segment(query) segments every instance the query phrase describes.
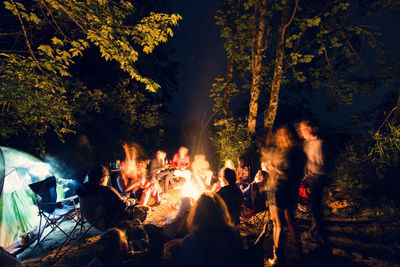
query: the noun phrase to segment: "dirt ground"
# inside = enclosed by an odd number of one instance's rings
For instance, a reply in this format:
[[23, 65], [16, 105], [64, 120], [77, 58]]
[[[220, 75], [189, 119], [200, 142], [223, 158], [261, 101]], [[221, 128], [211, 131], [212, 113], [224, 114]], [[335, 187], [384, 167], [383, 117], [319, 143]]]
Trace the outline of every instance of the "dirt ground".
[[[308, 214], [298, 213], [296, 217], [304, 251], [304, 266], [400, 266], [400, 217], [378, 217], [352, 218], [330, 214], [326, 219], [326, 223], [332, 245], [332, 254], [322, 254], [317, 252], [316, 245], [309, 236], [308, 232], [311, 222]], [[78, 238], [80, 231], [76, 231], [69, 245], [59, 253], [62, 255], [52, 259], [65, 239], [65, 235], [61, 231], [56, 230], [37, 246], [35, 242], [17, 257], [28, 266], [85, 266], [95, 256], [96, 242], [102, 233], [92, 228], [84, 238], [73, 246], [68, 246], [73, 242]], [[150, 223], [161, 226], [165, 223], [166, 218], [175, 212], [180, 202], [180, 192], [172, 189], [168, 198], [164, 198], [159, 206], [154, 206], [150, 203], [152, 211], [145, 223]], [[242, 225], [241, 231], [244, 238], [257, 236], [260, 227], [251, 222]], [[286, 243], [285, 255], [287, 266], [297, 266], [297, 260], [289, 238]], [[272, 247], [271, 232], [268, 231], [264, 240], [264, 258], [266, 263], [267, 259], [272, 256]], [[66, 232], [70, 233], [76, 223], [72, 221], [66, 221], [62, 225]], [[268, 221], [267, 215], [263, 221]]]

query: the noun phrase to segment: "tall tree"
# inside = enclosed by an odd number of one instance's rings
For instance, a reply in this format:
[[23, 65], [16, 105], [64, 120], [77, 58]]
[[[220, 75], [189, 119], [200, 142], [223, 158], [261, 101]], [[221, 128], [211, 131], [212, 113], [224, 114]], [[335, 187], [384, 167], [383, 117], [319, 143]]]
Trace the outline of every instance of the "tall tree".
[[[261, 90], [262, 70], [263, 53], [267, 46], [264, 40], [266, 39], [265, 35], [267, 24], [267, 0], [263, 0], [261, 1], [256, 1], [254, 9], [256, 21], [254, 28], [254, 31], [251, 37], [252, 44], [251, 53], [251, 61], [252, 81], [250, 95], [249, 113], [248, 122], [248, 130], [249, 134], [254, 134], [256, 129], [256, 122], [258, 110], [258, 101]], [[268, 26], [268, 32], [270, 29]]]
[[[371, 64], [371, 57], [366, 55], [375, 53], [375, 58], [379, 60], [386, 51], [377, 39], [384, 32], [380, 27], [359, 23], [362, 18], [382, 13], [388, 7], [394, 8], [398, 7], [398, 1], [383, 2], [353, 1], [340, 0], [320, 1], [309, 0], [305, 1], [290, 0], [270, 1], [254, 0], [242, 1], [238, 8], [238, 1], [226, 0], [221, 0], [220, 8], [216, 11], [217, 25], [221, 26], [222, 37], [229, 43], [229, 47], [245, 47], [239, 51], [243, 51], [246, 55], [234, 59], [237, 66], [236, 84], [244, 84], [236, 90], [244, 94], [251, 87], [249, 98], [248, 131], [251, 136], [257, 128], [257, 118], [263, 109], [264, 113], [263, 126], [266, 132], [273, 127], [277, 115], [280, 92], [283, 84], [285, 90], [296, 89], [300, 83], [303, 87], [316, 88], [324, 87], [332, 100], [348, 104], [352, 102], [352, 98], [357, 94], [368, 94], [371, 90], [380, 86], [374, 72], [374, 68], [379, 65]], [[241, 19], [232, 24], [219, 22], [228, 20], [231, 13], [236, 9], [240, 9]], [[260, 95], [265, 95], [266, 106], [259, 108]], [[236, 36], [223, 34], [226, 32], [235, 32]], [[248, 68], [243, 67], [246, 60]]]

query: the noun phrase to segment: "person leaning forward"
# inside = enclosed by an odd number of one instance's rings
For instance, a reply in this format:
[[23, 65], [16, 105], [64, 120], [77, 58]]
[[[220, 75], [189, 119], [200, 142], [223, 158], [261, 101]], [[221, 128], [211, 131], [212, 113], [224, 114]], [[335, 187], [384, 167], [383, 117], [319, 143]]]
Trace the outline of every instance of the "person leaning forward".
[[[129, 199], [120, 195], [116, 189], [108, 186], [109, 174], [108, 169], [101, 165], [97, 165], [92, 168], [88, 175], [88, 182], [83, 184], [78, 190], [78, 196], [85, 197], [94, 196], [100, 194], [102, 195], [105, 214], [106, 227], [109, 228], [113, 227], [121, 221], [126, 220], [133, 220], [138, 219], [142, 222], [145, 221], [150, 212], [150, 208], [147, 206], [139, 206], [134, 199]], [[103, 204], [101, 203], [94, 203], [95, 206]]]

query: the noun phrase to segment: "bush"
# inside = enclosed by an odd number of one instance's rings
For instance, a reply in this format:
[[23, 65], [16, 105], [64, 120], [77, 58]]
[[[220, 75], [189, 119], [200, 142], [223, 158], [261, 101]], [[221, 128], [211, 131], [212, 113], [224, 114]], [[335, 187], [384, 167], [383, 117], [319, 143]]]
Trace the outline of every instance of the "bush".
[[215, 128], [214, 132], [211, 136], [211, 140], [216, 150], [218, 157], [219, 164], [218, 167], [222, 167], [227, 159], [231, 159], [235, 162], [238, 157], [243, 155], [247, 152], [251, 145], [251, 142], [247, 135], [247, 128], [245, 123], [239, 120], [236, 121], [231, 118], [219, 120], [214, 123]]
[[360, 212], [375, 211], [372, 213], [388, 213], [393, 214], [393, 203], [398, 203], [400, 200], [398, 189], [400, 185], [400, 180], [398, 176], [399, 169], [398, 164], [398, 150], [396, 150], [396, 138], [395, 133], [386, 132], [384, 136], [370, 133], [354, 136], [352, 140], [347, 145], [339, 155], [337, 162], [332, 175], [334, 185], [349, 191], [352, 198], [356, 196], [362, 196], [357, 201], [360, 208]]

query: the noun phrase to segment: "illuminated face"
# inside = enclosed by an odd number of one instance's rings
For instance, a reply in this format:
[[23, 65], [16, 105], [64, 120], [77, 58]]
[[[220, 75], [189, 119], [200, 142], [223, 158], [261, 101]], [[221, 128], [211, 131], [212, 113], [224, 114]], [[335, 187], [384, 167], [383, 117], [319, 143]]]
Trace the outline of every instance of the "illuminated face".
[[235, 166], [232, 160], [226, 160], [225, 165], [225, 167], [232, 169], [235, 169]]
[[162, 151], [159, 151], [157, 154], [157, 158], [160, 160], [164, 160], [166, 157], [166, 153]]
[[312, 128], [307, 124], [303, 122], [301, 122], [298, 129], [299, 131], [299, 135], [306, 140], [310, 139], [312, 136]]
[[184, 147], [182, 147], [179, 149], [179, 153], [181, 157], [185, 157], [187, 155], [188, 151], [188, 149]]

